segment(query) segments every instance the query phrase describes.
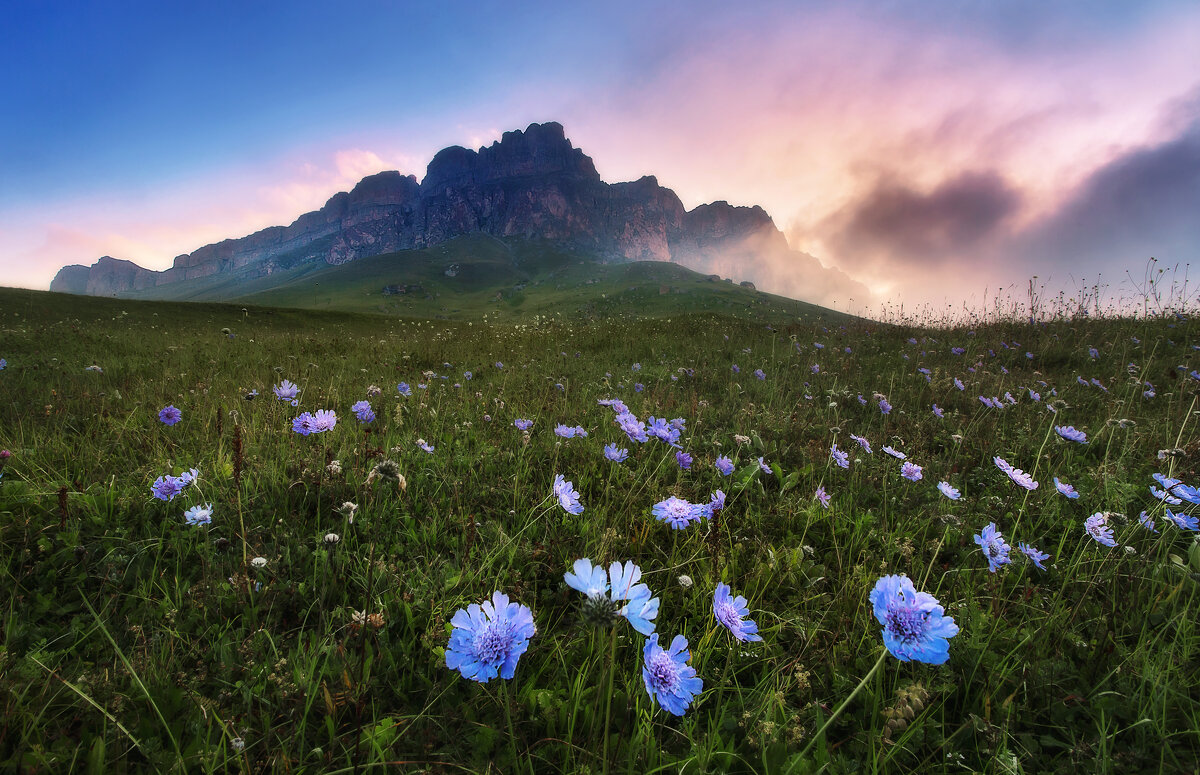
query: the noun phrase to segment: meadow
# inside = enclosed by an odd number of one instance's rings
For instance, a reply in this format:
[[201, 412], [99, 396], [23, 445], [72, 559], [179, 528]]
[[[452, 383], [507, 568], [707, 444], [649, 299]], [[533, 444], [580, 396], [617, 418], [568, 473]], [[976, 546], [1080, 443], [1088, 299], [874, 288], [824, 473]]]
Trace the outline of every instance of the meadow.
[[[1191, 316], [1169, 313], [1118, 319], [996, 320], [938, 328], [756, 310], [654, 312], [653, 295], [601, 317], [560, 312], [501, 321], [412, 319], [323, 311], [85, 298], [0, 289], [0, 506], [0, 559], [6, 590], [0, 663], [0, 769], [12, 772], [774, 772], [1195, 773], [1200, 756], [1200, 549], [1196, 529], [1200, 455], [1200, 331]], [[508, 596], [513, 625], [499, 641], [457, 613], [498, 593]], [[913, 613], [871, 593], [901, 574], [936, 601]], [[687, 651], [645, 673], [647, 627], [663, 649], [683, 635]], [[741, 623], [713, 615], [719, 583], [747, 600]], [[490, 681], [469, 680], [467, 663], [492, 669]], [[945, 610], [941, 642], [924, 629]]]

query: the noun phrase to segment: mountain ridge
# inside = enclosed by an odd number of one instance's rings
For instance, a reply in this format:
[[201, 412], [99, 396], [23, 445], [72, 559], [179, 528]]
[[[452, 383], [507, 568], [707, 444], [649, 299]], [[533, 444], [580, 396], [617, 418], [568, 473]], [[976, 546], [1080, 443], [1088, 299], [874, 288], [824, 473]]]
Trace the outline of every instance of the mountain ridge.
[[591, 158], [570, 143], [561, 124], [548, 122], [504, 133], [500, 140], [474, 151], [458, 146], [446, 147], [432, 157], [423, 180], [391, 170], [364, 177], [348, 192], [335, 193], [320, 209], [302, 214], [287, 226], [271, 226], [243, 237], [223, 240], [176, 257], [171, 267], [157, 272], [128, 261], [104, 255], [90, 266], [77, 264], [62, 267], [50, 285], [52, 291], [111, 296], [219, 274], [258, 278], [304, 263], [317, 262], [333, 265], [397, 251], [431, 247], [464, 235], [480, 233], [497, 237], [545, 239], [610, 262], [649, 260], [669, 261], [702, 271], [729, 270], [766, 254], [826, 271], [816, 259], [788, 248], [786, 238], [762, 207], [738, 207], [721, 200], [686, 210], [678, 196], [651, 175], [630, 182], [603, 182]]

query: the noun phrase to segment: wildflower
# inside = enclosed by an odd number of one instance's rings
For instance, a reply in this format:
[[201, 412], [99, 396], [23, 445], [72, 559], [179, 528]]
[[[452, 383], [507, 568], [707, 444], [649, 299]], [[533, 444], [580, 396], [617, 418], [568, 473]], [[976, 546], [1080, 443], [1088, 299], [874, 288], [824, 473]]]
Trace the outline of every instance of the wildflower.
[[563, 438], [574, 438], [576, 435], [576, 428], [566, 426], [560, 423], [561, 424], [556, 425], [554, 432], [556, 436]]
[[726, 501], [726, 495], [723, 490], [717, 489], [710, 496], [710, 500], [706, 508], [706, 516], [711, 517], [713, 513], [724, 509]]
[[646, 443], [649, 439], [649, 435], [645, 426], [636, 416], [629, 412], [624, 412], [617, 415], [614, 421], [633, 443]]
[[1020, 469], [1015, 468], [999, 457], [995, 457], [994, 461], [999, 468], [1006, 473], [1013, 482], [1028, 490], [1038, 489], [1039, 483], [1033, 479], [1031, 475], [1024, 472]]
[[1089, 347], [1088, 350], [1090, 358], [1094, 360], [1099, 358], [1099, 354], [1098, 350], [1094, 347]]
[[1072, 485], [1061, 481], [1058, 477], [1054, 477], [1054, 483], [1058, 492], [1071, 499], [1079, 499], [1079, 494]]
[[1013, 467], [1002, 458], [996, 455], [993, 459], [994, 464], [1001, 470], [1007, 474], [1009, 472], [1013, 470]]
[[281, 401], [292, 401], [296, 400], [299, 392], [299, 387], [287, 379], [283, 379], [281, 383], [273, 387], [273, 392], [277, 399]]
[[351, 407], [354, 414], [361, 423], [371, 423], [376, 417], [368, 401], [358, 401]]
[[318, 410], [312, 417], [312, 432], [319, 433], [332, 429], [336, 424], [337, 420], [335, 412], [331, 410]]
[[1148, 530], [1154, 533], [1160, 532], [1155, 527], [1155, 521], [1143, 510], [1138, 517], [1138, 523]]
[[895, 449], [889, 445], [882, 447], [884, 452], [895, 458], [899, 460], [904, 460], [908, 457], [906, 454]]
[[212, 519], [213, 507], [211, 503], [203, 506], [197, 505], [187, 509], [184, 513], [185, 520], [188, 525], [195, 525], [210, 524]]
[[655, 518], [668, 524], [674, 529], [682, 529], [688, 526], [691, 522], [699, 521], [701, 515], [700, 508], [686, 500], [671, 495], [669, 498], [654, 505], [652, 511]]
[[1044, 571], [1046, 568], [1042, 565], [1042, 561], [1048, 559], [1050, 555], [1042, 552], [1036, 548], [1021, 541], [1018, 545], [1018, 549], [1024, 554], [1033, 562], [1035, 566]]
[[473, 377], [473, 373], [470, 371], [465, 371], [463, 374], [464, 378], [468, 381], [470, 381]]
[[740, 371], [740, 367], [736, 364], [732, 364], [731, 369], [732, 373], [736, 374], [741, 372]]
[[95, 364], [85, 367], [85, 371], [100, 373], [103, 373], [103, 368]]
[[881, 414], [885, 415], [890, 414], [893, 407], [885, 398], [879, 398], [878, 404]]
[[719, 473], [724, 476], [730, 476], [734, 470], [734, 466], [730, 458], [727, 456], [722, 455], [717, 458], [714, 464]]
[[2, 370], [6, 369], [8, 364], [6, 360], [2, 358], [0, 358], [0, 370]]
[[685, 574], [681, 574], [681, 575], [677, 577], [677, 581], [683, 589], [690, 589], [694, 584], [693, 579], [689, 576]]
[[315, 432], [315, 423], [312, 413], [305, 412], [293, 419], [292, 428], [295, 433], [305, 436]]
[[740, 446], [744, 446], [750, 442], [750, 437], [738, 434], [734, 434], [733, 438], [735, 442]]
[[960, 499], [961, 495], [960, 491], [952, 486], [947, 481], [941, 481], [937, 486], [943, 495], [949, 499], [954, 500]]
[[860, 404], [864, 406], [868, 403], [861, 393], [857, 395], [857, 399]]
[[254, 558], [250, 562], [252, 567], [260, 569], [265, 567], [268, 563], [267, 558], [259, 556]]
[[901, 476], [911, 481], [917, 481], [923, 478], [922, 467], [910, 462], [904, 462], [901, 469]]
[[628, 450], [623, 448], [618, 448], [615, 443], [610, 443], [604, 447], [603, 453], [606, 458], [614, 462], [623, 462], [628, 456]]
[[696, 676], [696, 670], [685, 663], [690, 657], [687, 639], [681, 635], [676, 635], [667, 651], [658, 646], [658, 633], [648, 637], [643, 651], [644, 663], [642, 674], [648, 696], [674, 716], [682, 716], [694, 697], [703, 690], [703, 681]]
[[893, 576], [880, 577], [869, 596], [877, 620], [883, 627], [882, 635], [884, 643], [890, 653], [901, 661], [917, 661], [933, 664], [944, 664], [948, 659], [948, 639], [958, 634], [959, 630], [952, 617], [944, 616], [944, 609], [932, 595], [916, 591], [908, 576]]
[[[660, 599], [653, 596], [647, 585], [639, 582], [642, 571], [633, 561], [611, 563], [607, 576], [601, 565], [593, 566], [589, 558], [575, 560], [572, 572], [564, 573], [564, 581], [572, 588], [585, 594], [587, 598], [584, 608], [584, 617], [598, 624], [607, 624], [618, 616], [626, 619], [635, 630], [644, 635], [648, 635], [656, 629], [652, 620], [658, 615]], [[628, 601], [626, 605], [618, 607], [621, 601]]]
[[553, 493], [558, 500], [562, 508], [569, 513], [577, 515], [583, 512], [584, 508], [580, 503], [580, 495], [574, 488], [573, 483], [565, 480], [561, 474], [557, 474], [554, 481], [553, 488]]
[[528, 419], [519, 418], [514, 421], [514, 425], [518, 430], [527, 431], [533, 426], [533, 421]]
[[773, 474], [773, 472], [769, 465], [766, 464], [763, 457], [758, 457], [757, 460], [761, 471], [769, 475]]
[[944, 412], [935, 402], [932, 406], [932, 411], [935, 416], [939, 418], [944, 418]]
[[872, 454], [872, 449], [869, 442], [866, 438], [854, 434], [850, 434], [850, 438], [854, 441], [869, 454]]
[[974, 535], [974, 540], [981, 548], [989, 563], [989, 571], [994, 573], [1001, 565], [1010, 563], [1009, 553], [1011, 548], [1005, 541], [1002, 535], [996, 528], [995, 523], [989, 523], [980, 534]]
[[823, 485], [819, 485], [813, 497], [820, 502], [825, 509], [828, 509], [831, 501], [831, 497], [824, 489]]
[[428, 454], [432, 454], [434, 451], [434, 447], [426, 442], [423, 438], [418, 438], [416, 441], [416, 446], [417, 446]]
[[1075, 429], [1073, 426], [1056, 426], [1055, 431], [1061, 437], [1069, 441], [1073, 441], [1082, 444], [1087, 444], [1087, 440], [1086, 433]]
[[1200, 530], [1200, 518], [1190, 516], [1181, 512], [1177, 513], [1169, 509], [1165, 509], [1165, 517], [1179, 528], [1183, 530], [1187, 530], [1196, 531]]
[[516, 603], [510, 603], [509, 598], [499, 591], [494, 591], [491, 601], [484, 601], [482, 605], [472, 604], [466, 609], [459, 609], [450, 620], [454, 627], [445, 651], [446, 667], [458, 671], [465, 678], [484, 683], [497, 676], [507, 680], [512, 678], [519, 660], [528, 648], [529, 639], [536, 634], [531, 609]]
[[397, 386], [398, 393], [403, 396], [408, 397], [412, 395], [411, 387], [405, 382], [400, 382]]
[[172, 405], [162, 408], [158, 414], [158, 419], [164, 424], [168, 426], [172, 426], [180, 421], [182, 417], [181, 411]]
[[693, 459], [691, 455], [683, 451], [677, 451], [675, 456], [678, 465], [680, 469], [686, 470], [690, 469]]
[[338, 543], [340, 540], [340, 536], [336, 533], [331, 532], [326, 534], [323, 539], [326, 544], [332, 545]]
[[634, 386], [635, 392], [639, 393], [644, 391], [645, 387], [643, 383], [637, 382]]
[[713, 596], [713, 613], [717, 620], [731, 632], [735, 639], [741, 642], [759, 641], [763, 640], [758, 634], [758, 625], [752, 620], [744, 619], [749, 613], [747, 606], [747, 600], [741, 596], [731, 597], [731, 590], [729, 586], [723, 583], [718, 583]]
[[681, 429], [668, 422], [665, 418], [656, 418], [652, 416], [648, 418], [645, 431], [649, 436], [653, 436], [665, 442], [669, 445], [674, 447], [678, 447], [678, 441], [681, 435]]
[[961, 391], [965, 391], [965, 386], [961, 379], [956, 377], [954, 380], [954, 383], [957, 389]]
[[849, 457], [847, 452], [838, 449], [836, 442], [831, 448], [831, 457], [840, 468], [848, 469], [849, 465]]
[[761, 381], [764, 381], [766, 378], [766, 376], [762, 369], [756, 369], [754, 372], [754, 376]]
[[820, 374], [820, 368], [819, 364], [811, 364], [810, 370], [812, 374]]
[[165, 501], [170, 501], [182, 492], [183, 486], [177, 478], [170, 475], [165, 475], [157, 478], [151, 486], [153, 497]]
[[495, 368], [499, 369], [503, 369], [504, 368], [504, 364], [502, 362], [498, 361], [495, 364]]
[[1113, 547], [1117, 546], [1117, 542], [1113, 539], [1113, 530], [1108, 524], [1108, 518], [1103, 512], [1099, 512], [1089, 517], [1085, 522], [1085, 530], [1096, 542], [1109, 547]]

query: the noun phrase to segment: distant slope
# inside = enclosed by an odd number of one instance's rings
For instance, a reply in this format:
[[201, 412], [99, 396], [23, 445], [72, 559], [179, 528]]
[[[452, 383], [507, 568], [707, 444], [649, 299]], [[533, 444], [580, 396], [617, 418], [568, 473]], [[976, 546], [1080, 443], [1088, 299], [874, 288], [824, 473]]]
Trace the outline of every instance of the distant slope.
[[710, 312], [770, 320], [805, 318], [844, 321], [850, 317], [818, 306], [757, 291], [665, 262], [603, 263], [545, 240], [509, 239], [472, 235], [420, 250], [406, 250], [366, 258], [340, 265], [302, 264], [261, 277], [230, 275], [212, 276], [120, 295], [125, 298], [164, 298], [181, 301], [222, 301], [263, 306], [335, 310], [393, 316], [428, 318], [518, 320], [538, 315], [559, 314], [569, 317], [658, 317], [699, 312]]

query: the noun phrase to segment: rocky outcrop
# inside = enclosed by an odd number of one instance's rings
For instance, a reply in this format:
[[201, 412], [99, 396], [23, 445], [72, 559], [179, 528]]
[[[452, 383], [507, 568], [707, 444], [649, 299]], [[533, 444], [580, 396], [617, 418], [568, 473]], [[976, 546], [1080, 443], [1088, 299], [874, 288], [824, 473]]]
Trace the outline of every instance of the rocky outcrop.
[[106, 256], [91, 266], [65, 266], [51, 284], [52, 291], [108, 295], [219, 274], [237, 273], [251, 278], [306, 262], [336, 264], [403, 249], [428, 247], [468, 233], [547, 239], [606, 260], [672, 260], [691, 265], [726, 250], [786, 249], [786, 240], [761, 207], [734, 207], [721, 201], [686, 212], [679, 198], [650, 175], [633, 182], [609, 184], [602, 181], [591, 159], [569, 142], [560, 123], [544, 123], [504, 134], [500, 140], [477, 151], [455, 146], [436, 153], [422, 181], [392, 171], [366, 177], [351, 191], [335, 194], [321, 209], [298, 217], [291, 225], [267, 228], [243, 238], [225, 240], [177, 257], [171, 269], [155, 272]]

